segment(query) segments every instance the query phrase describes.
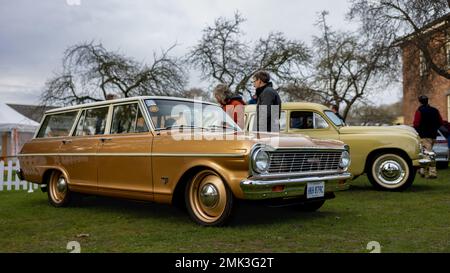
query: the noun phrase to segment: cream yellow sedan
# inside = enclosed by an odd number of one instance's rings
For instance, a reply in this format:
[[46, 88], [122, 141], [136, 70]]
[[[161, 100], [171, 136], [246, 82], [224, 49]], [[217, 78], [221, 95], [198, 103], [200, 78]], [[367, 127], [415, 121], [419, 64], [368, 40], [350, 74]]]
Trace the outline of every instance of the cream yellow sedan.
[[[432, 163], [430, 157], [425, 155], [426, 152], [421, 148], [419, 136], [415, 132], [400, 127], [346, 126], [330, 109], [321, 104], [302, 102], [289, 102], [282, 104], [282, 108], [280, 120], [280, 128], [282, 133], [303, 134], [315, 138], [340, 140], [349, 145], [352, 161], [349, 171], [355, 178], [366, 173], [370, 182], [375, 188], [384, 190], [397, 191], [405, 190], [411, 186], [414, 180], [417, 168]], [[254, 131], [256, 127], [255, 105], [247, 105], [245, 109], [245, 130]]]

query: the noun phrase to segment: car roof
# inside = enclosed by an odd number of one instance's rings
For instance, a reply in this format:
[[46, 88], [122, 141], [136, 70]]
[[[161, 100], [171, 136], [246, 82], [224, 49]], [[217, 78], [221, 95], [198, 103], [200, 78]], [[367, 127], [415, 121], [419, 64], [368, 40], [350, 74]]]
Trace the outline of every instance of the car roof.
[[[324, 105], [316, 103], [306, 102], [283, 102], [281, 108], [282, 106], [282, 110], [293, 110], [304, 109], [321, 111], [325, 110], [329, 110], [329, 108]], [[245, 107], [245, 111], [248, 112], [252, 112], [256, 111], [256, 105], [254, 104], [252, 105], [248, 105]]]
[[112, 104], [125, 102], [129, 102], [147, 99], [171, 100], [189, 102], [194, 102], [213, 105], [218, 106], [218, 104], [213, 103], [205, 101], [185, 98], [176, 97], [162, 96], [135, 96], [137, 97], [122, 98], [118, 99], [108, 100], [97, 102], [88, 103], [71, 106], [63, 107], [50, 110], [45, 112], [47, 114], [55, 113], [64, 111], [75, 110], [81, 108], [86, 108], [99, 106]]

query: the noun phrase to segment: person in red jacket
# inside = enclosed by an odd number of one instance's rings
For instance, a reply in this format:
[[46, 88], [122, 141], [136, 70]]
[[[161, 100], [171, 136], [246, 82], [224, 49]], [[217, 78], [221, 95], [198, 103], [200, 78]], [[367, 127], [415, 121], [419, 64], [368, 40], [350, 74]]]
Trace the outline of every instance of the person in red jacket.
[[217, 101], [222, 107], [225, 112], [232, 117], [235, 122], [237, 123], [240, 128], [244, 128], [244, 107], [245, 103], [242, 98], [242, 96], [234, 95], [226, 84], [218, 84], [214, 89], [214, 95]]

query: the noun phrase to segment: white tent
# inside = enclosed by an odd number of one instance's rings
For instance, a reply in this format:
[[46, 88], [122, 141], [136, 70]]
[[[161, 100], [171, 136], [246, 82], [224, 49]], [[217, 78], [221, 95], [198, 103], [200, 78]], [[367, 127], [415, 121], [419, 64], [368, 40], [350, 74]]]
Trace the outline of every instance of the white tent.
[[9, 156], [14, 156], [18, 154], [20, 150], [24, 143], [32, 138], [35, 132], [39, 125], [38, 123], [26, 117], [13, 109], [1, 101], [0, 104], [0, 159], [3, 159]]
[[11, 129], [16, 129], [20, 132], [27, 132], [34, 133], [39, 125], [38, 123], [24, 116], [10, 107], [4, 103], [0, 101], [0, 132], [7, 132], [13, 130]]

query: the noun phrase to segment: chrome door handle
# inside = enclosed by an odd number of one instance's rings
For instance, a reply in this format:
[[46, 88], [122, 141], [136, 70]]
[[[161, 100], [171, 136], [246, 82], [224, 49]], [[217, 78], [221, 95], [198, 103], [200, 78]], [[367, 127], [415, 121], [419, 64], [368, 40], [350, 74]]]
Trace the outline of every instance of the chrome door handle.
[[63, 145], [64, 144], [67, 144], [72, 143], [72, 140], [62, 140]]
[[111, 138], [100, 138], [100, 140], [103, 142], [110, 141], [113, 139]]

